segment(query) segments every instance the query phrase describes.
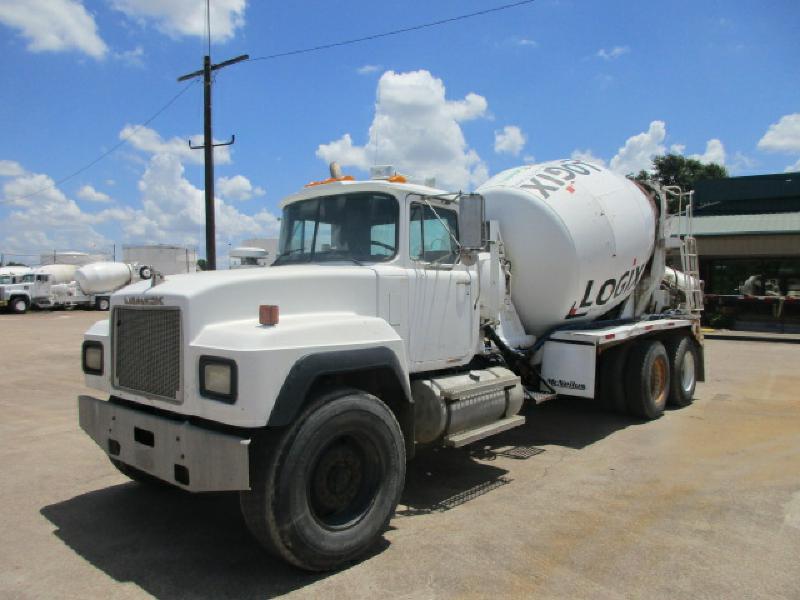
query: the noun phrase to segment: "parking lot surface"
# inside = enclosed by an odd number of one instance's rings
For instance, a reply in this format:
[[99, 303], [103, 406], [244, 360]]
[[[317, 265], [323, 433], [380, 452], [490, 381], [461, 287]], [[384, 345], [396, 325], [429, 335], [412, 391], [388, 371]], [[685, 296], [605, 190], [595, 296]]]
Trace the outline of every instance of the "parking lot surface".
[[266, 556], [249, 536], [240, 517], [236, 494], [193, 496], [180, 491], [149, 489], [125, 480], [77, 425], [76, 396], [85, 392], [78, 358], [82, 332], [104, 314], [78, 311], [0, 316], [3, 362], [0, 384], [0, 598], [226, 598], [264, 598], [279, 595], [333, 598], [477, 598], [490, 597], [593, 598], [800, 598], [800, 345], [710, 339], [706, 346], [707, 382], [698, 386], [695, 404], [646, 423], [597, 411], [590, 403], [564, 399], [525, 409], [527, 425], [464, 449], [423, 452], [410, 464], [405, 493], [397, 514], [374, 553], [361, 562], [331, 574], [307, 574]]

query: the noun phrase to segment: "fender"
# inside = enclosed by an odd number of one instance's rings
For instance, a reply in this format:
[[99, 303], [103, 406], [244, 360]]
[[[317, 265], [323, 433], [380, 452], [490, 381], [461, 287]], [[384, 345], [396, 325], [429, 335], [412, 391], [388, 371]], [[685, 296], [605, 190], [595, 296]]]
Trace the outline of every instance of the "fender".
[[320, 376], [385, 368], [390, 369], [394, 374], [402, 390], [405, 402], [413, 405], [408, 378], [405, 374], [395, 353], [386, 346], [377, 347], [316, 353], [303, 356], [293, 365], [282, 386], [267, 424], [269, 426], [284, 426], [290, 424], [298, 414], [314, 381]]
[[307, 401], [310, 388], [318, 378], [327, 375], [354, 373], [378, 369], [382, 369], [393, 374], [395, 387], [400, 393], [395, 395], [395, 412], [404, 435], [407, 455], [409, 459], [414, 456], [414, 420], [413, 399], [411, 395], [409, 379], [395, 353], [385, 345], [367, 348], [332, 351], [308, 354], [297, 360], [289, 372], [277, 397], [268, 421], [267, 426], [284, 426], [292, 423]]

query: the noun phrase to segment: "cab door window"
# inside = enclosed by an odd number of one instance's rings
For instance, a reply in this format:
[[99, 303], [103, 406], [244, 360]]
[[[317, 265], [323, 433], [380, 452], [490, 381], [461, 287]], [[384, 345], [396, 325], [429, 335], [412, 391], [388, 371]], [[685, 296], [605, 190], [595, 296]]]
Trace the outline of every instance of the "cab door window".
[[456, 212], [448, 209], [438, 208], [433, 209], [425, 204], [413, 203], [410, 209], [410, 256], [412, 260], [441, 264], [454, 264], [458, 254], [458, 245], [454, 239], [458, 239], [458, 221]]

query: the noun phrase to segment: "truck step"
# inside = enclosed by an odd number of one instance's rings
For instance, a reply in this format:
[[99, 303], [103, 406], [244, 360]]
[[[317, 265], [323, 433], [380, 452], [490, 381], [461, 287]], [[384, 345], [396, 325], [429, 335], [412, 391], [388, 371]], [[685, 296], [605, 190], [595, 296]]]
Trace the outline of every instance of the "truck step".
[[526, 390], [526, 399], [533, 401], [534, 404], [538, 405], [549, 400], [553, 400], [557, 398], [557, 394], [552, 393], [548, 392], [542, 392]]
[[500, 420], [493, 423], [469, 430], [449, 435], [444, 438], [444, 445], [451, 447], [461, 447], [484, 438], [507, 430], [525, 424], [525, 417], [518, 415]]

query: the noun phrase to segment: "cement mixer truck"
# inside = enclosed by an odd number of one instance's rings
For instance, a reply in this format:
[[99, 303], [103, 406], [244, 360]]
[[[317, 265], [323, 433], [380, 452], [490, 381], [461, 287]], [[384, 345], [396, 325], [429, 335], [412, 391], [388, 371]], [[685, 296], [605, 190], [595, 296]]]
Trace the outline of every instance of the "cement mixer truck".
[[192, 492], [238, 491], [244, 520], [255, 538], [271, 553], [307, 570], [328, 570], [364, 555], [386, 528], [403, 490], [406, 464], [421, 447], [461, 447], [525, 424], [522, 404], [547, 401], [562, 395], [581, 397], [642, 420], [657, 419], [668, 405], [687, 406], [705, 370], [696, 289], [673, 290], [698, 283], [697, 273], [663, 282], [669, 252], [691, 266], [694, 253], [690, 240], [666, 234], [667, 196], [680, 191], [632, 182], [588, 161], [563, 160], [511, 169], [493, 177], [472, 194], [454, 193], [415, 183], [389, 169], [378, 169], [373, 179], [358, 182], [332, 166], [330, 179], [314, 182], [284, 200], [279, 253], [274, 265], [261, 269], [206, 272], [138, 282], [111, 295], [111, 316], [87, 330], [81, 351], [86, 383], [100, 393], [79, 396], [79, 423], [119, 471], [137, 482], [174, 486]]
[[58, 264], [41, 266], [26, 275], [17, 283], [12, 285], [0, 286], [0, 306], [5, 306], [12, 312], [20, 314], [25, 313], [31, 307], [42, 308], [68, 308], [83, 307], [106, 311], [110, 305], [110, 293], [138, 279], [141, 266], [115, 262], [97, 262], [78, 267], [74, 265]]

